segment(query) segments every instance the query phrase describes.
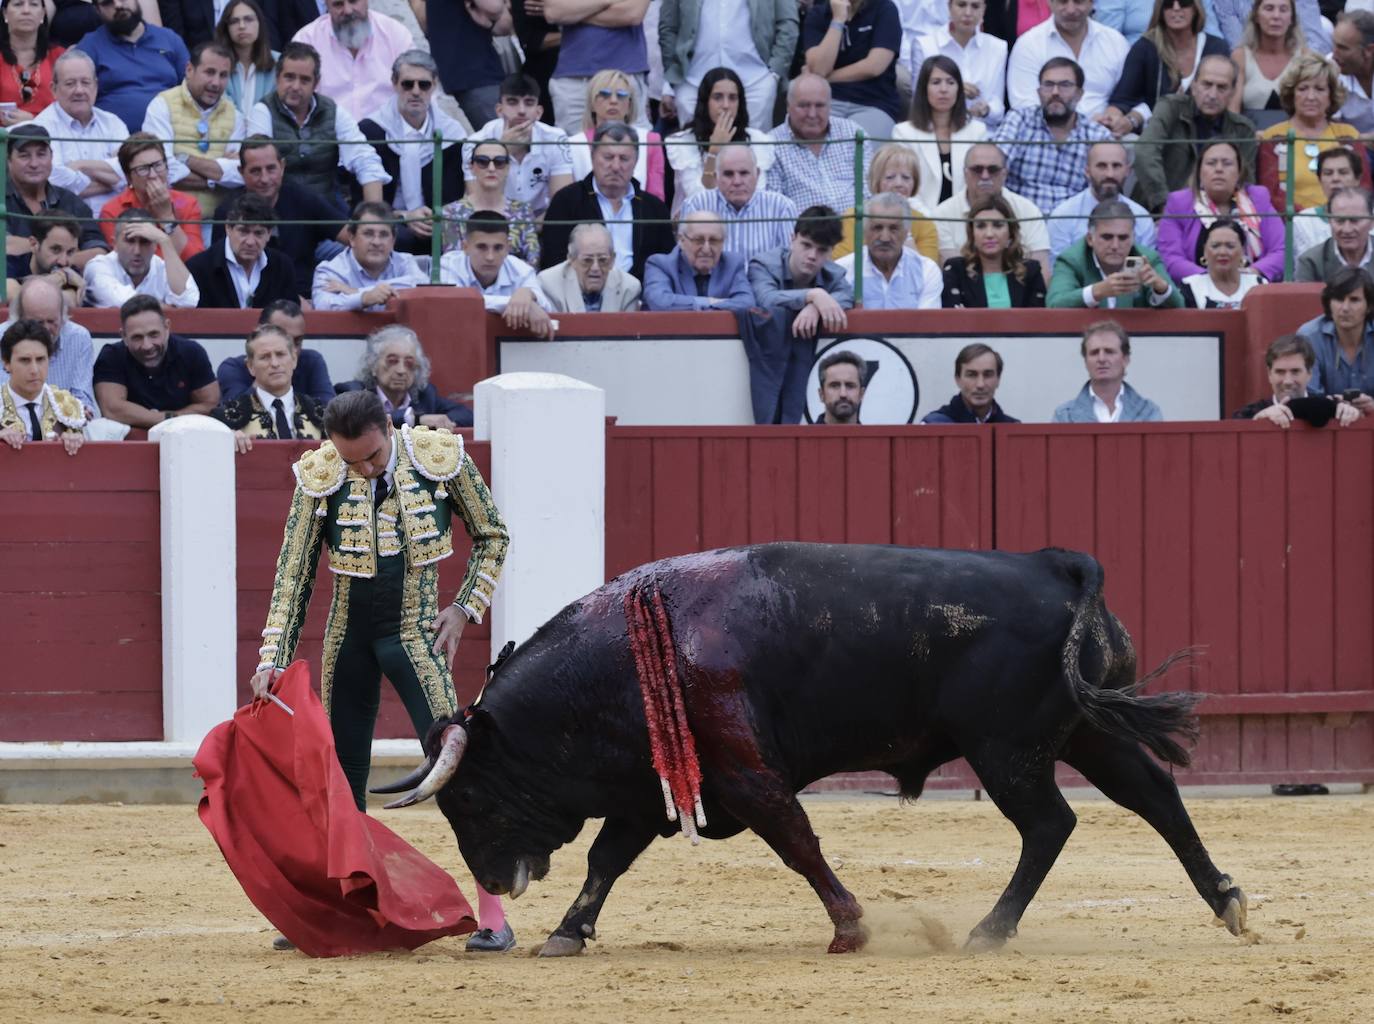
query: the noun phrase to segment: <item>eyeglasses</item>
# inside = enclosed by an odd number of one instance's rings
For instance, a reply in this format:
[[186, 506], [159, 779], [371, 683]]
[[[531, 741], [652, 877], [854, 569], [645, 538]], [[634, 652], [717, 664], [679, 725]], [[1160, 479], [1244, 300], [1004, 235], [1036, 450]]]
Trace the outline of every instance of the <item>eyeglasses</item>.
[[507, 155], [490, 156], [488, 155], [476, 155], [471, 158], [472, 165], [482, 168], [486, 168], [493, 165], [498, 168], [504, 168], [509, 165], [511, 158]]
[[613, 260], [612, 256], [604, 255], [586, 255], [578, 258], [577, 262], [585, 268], [590, 268], [594, 267], [605, 268], [610, 266]]
[[26, 104], [31, 101], [38, 83], [36, 69], [20, 70], [19, 77], [21, 88], [21, 102]]
[[144, 178], [148, 178], [165, 173], [168, 166], [166, 160], [159, 160], [154, 162], [133, 166], [130, 168], [131, 174]]
[[197, 122], [196, 129], [200, 137], [197, 143], [197, 147], [201, 153], [209, 152], [210, 144], [209, 137], [210, 126], [207, 120], [203, 117]]
[[604, 88], [597, 91], [596, 96], [601, 99], [605, 100], [613, 97], [620, 100], [625, 101], [630, 98], [630, 92], [624, 89], [614, 89]]
[[402, 91], [407, 92], [417, 88], [422, 92], [428, 92], [432, 90], [434, 85], [434, 80], [429, 80], [401, 79], [398, 83]]
[[1078, 88], [1077, 80], [1060, 80], [1058, 81], [1044, 81], [1040, 82], [1038, 87], [1040, 91], [1046, 93], [1055, 92], [1068, 93], [1072, 92]]
[[1001, 165], [966, 165], [966, 171], [972, 174], [977, 178], [985, 177], [994, 177], [1002, 173], [1006, 169]]
[[1355, 226], [1369, 222], [1370, 216], [1340, 216], [1328, 215], [1328, 221], [1333, 227], [1338, 226]]

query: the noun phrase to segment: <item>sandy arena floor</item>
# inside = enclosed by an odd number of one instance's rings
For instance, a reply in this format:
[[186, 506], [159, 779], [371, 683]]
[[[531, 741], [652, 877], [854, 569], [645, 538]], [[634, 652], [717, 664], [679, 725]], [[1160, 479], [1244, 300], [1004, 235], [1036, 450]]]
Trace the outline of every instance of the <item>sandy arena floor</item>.
[[[838, 873], [863, 902], [876, 940], [863, 955], [826, 956], [830, 926], [808, 886], [751, 835], [692, 848], [682, 839], [657, 842], [614, 890], [600, 921], [601, 938], [582, 958], [542, 961], [527, 956], [556, 924], [581, 885], [591, 828], [512, 909], [519, 954], [495, 957], [464, 954], [460, 940], [442, 940], [413, 953], [324, 961], [268, 949], [272, 932], [243, 896], [191, 807], [0, 806], [0, 1018], [2, 1022], [132, 1020], [187, 1021], [395, 1021], [482, 1019], [508, 1024], [536, 1021], [911, 1021], [1214, 1022], [1293, 1020], [1359, 1022], [1374, 1020], [1374, 796], [1194, 800], [1191, 811], [1214, 857], [1249, 892], [1251, 937], [1242, 942], [1215, 925], [1162, 841], [1129, 813], [1096, 799], [1076, 802], [1080, 826], [1022, 924], [1021, 935], [999, 954], [963, 955], [956, 948], [1008, 881], [1018, 850], [1016, 834], [988, 802], [925, 801], [908, 807], [886, 798], [811, 798], [807, 810]], [[439, 863], [457, 867], [456, 848], [434, 808], [384, 813], [388, 822]]]

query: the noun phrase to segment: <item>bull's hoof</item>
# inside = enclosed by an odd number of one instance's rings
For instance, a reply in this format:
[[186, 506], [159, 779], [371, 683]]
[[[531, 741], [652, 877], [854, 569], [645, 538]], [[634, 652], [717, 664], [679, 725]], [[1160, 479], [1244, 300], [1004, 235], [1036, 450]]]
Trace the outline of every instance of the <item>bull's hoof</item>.
[[1248, 901], [1243, 891], [1226, 875], [1218, 882], [1218, 888], [1225, 898], [1225, 902], [1218, 916], [1223, 922], [1231, 934], [1238, 937], [1246, 933], [1246, 924]]
[[1003, 947], [1010, 936], [999, 934], [980, 925], [972, 930], [963, 947], [965, 953], [979, 953], [999, 950]]
[[585, 943], [583, 939], [565, 936], [555, 933], [546, 940], [539, 952], [539, 957], [564, 957], [580, 955], [585, 950]]
[[870, 937], [868, 929], [860, 923], [844, 929], [837, 929], [834, 937], [828, 948], [828, 953], [834, 954], [858, 952], [866, 945]]

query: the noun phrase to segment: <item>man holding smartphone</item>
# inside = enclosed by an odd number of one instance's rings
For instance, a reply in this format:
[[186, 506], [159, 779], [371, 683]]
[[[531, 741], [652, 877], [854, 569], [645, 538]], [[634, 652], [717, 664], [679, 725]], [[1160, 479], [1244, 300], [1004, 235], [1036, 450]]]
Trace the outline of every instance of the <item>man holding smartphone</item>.
[[1358, 267], [1346, 267], [1334, 272], [1321, 292], [1323, 315], [1302, 325], [1297, 332], [1309, 341], [1314, 351], [1310, 389], [1315, 393], [1341, 397], [1364, 415], [1374, 414], [1374, 331], [1374, 282], [1365, 270]]
[[1152, 249], [1135, 246], [1135, 216], [1130, 207], [1117, 198], [1099, 203], [1089, 216], [1087, 236], [1062, 251], [1056, 260], [1046, 305], [1053, 308], [1144, 308], [1183, 307], [1182, 294], [1175, 288], [1157, 254]]

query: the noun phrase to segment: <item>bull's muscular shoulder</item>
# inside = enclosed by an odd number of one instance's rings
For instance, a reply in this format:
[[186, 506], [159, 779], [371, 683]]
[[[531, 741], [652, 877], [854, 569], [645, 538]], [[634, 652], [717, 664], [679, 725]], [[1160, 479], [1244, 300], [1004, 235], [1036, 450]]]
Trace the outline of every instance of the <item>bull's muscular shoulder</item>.
[[347, 466], [331, 441], [325, 441], [317, 449], [305, 453], [293, 466], [293, 472], [302, 491], [311, 497], [324, 498], [336, 492], [344, 482], [347, 474]]
[[456, 434], [423, 426], [412, 427], [406, 426], [401, 429], [402, 441], [412, 464], [421, 475], [432, 481], [446, 481], [457, 475], [463, 464], [464, 452], [462, 437]]

